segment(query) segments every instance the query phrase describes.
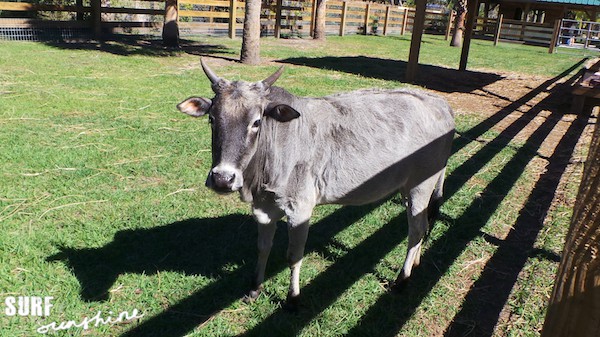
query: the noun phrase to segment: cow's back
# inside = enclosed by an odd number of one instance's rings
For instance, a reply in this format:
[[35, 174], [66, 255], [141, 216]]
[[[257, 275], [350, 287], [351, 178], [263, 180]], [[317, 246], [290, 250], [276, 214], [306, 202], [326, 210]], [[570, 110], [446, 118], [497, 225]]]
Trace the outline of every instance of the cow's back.
[[314, 179], [319, 203], [362, 204], [372, 202], [399, 190], [406, 193], [408, 189], [443, 169], [449, 156], [454, 127], [452, 111], [444, 99], [420, 90], [364, 90], [325, 97], [322, 99], [323, 109], [311, 110], [306, 117], [314, 122], [319, 131], [315, 136], [312, 163], [313, 167], [311, 179]]

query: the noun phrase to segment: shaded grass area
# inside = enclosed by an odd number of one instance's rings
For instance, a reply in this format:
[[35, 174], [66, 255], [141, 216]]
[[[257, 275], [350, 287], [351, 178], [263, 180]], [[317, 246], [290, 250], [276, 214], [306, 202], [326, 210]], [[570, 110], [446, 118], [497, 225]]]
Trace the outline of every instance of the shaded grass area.
[[[474, 42], [471, 66], [556, 76], [491, 117], [483, 118], [475, 111], [457, 117], [459, 134], [449, 166], [446, 204], [425, 248], [423, 263], [404, 292], [392, 295], [383, 289], [400, 268], [406, 251], [406, 217], [399, 198], [363, 207], [320, 207], [315, 212], [302, 273], [304, 307], [297, 316], [280, 309], [287, 287], [284, 228], [279, 228], [269, 266], [265, 292], [255, 303], [245, 304], [238, 300], [247, 289], [254, 264], [256, 230], [247, 208], [235, 196], [217, 197], [202, 186], [210, 164], [210, 136], [207, 121], [189, 119], [175, 112], [174, 105], [191, 94], [211, 97], [210, 88], [198, 64], [198, 54], [228, 59], [236, 57], [240, 41], [214, 38], [188, 42], [183, 51], [173, 52], [135, 39], [96, 45], [45, 45], [29, 43], [0, 42], [0, 179], [0, 295], [55, 296], [51, 317], [0, 317], [1, 334], [32, 336], [39, 325], [93, 316], [98, 311], [115, 313], [137, 309], [145, 313], [140, 322], [93, 327], [92, 334], [116, 336], [231, 336], [236, 335], [271, 336], [350, 336], [487, 335], [536, 335], [544, 315], [543, 296], [548, 296], [562, 242], [549, 235], [538, 238], [538, 232], [562, 235], [569, 218], [568, 209], [548, 223], [541, 221], [587, 119], [580, 115], [565, 135], [547, 171], [539, 180], [530, 162], [564, 112], [558, 109], [522, 143], [512, 139], [542, 110], [535, 106], [504, 130], [494, 130], [497, 123], [541, 93], [550, 92], [555, 81], [572, 76], [580, 59], [567, 55], [548, 55], [543, 48]], [[315, 96], [365, 87], [396, 87], [402, 84], [402, 61], [407, 59], [408, 38], [354, 37], [329, 39], [326, 45], [264, 39], [263, 56], [276, 62], [291, 64], [278, 84], [297, 94]], [[425, 37], [422, 57], [429, 82], [420, 84], [442, 91], [456, 73], [445, 68], [458, 63], [459, 53], [437, 37]], [[269, 75], [276, 66], [248, 67], [226, 61], [213, 67], [225, 78], [259, 80]], [[498, 75], [481, 70], [467, 73], [456, 90], [467, 93], [500, 79]], [[81, 329], [73, 328], [61, 335], [80, 335]], [[498, 320], [503, 310], [511, 319]]]

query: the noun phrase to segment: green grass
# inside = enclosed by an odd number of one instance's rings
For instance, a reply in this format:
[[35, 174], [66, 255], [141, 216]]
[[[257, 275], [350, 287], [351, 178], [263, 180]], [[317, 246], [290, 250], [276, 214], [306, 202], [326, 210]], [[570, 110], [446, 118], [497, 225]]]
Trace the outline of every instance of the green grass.
[[[492, 129], [479, 136], [478, 141], [463, 141], [449, 164], [449, 174], [464, 185], [448, 187], [452, 194], [442, 209], [445, 216], [437, 224], [425, 246], [423, 264], [409, 288], [401, 295], [387, 294], [381, 284], [394, 279], [406, 252], [406, 219], [400, 200], [392, 199], [379, 206], [340, 208], [333, 205], [316, 209], [302, 274], [305, 307], [296, 315], [281, 311], [288, 280], [284, 258], [286, 235], [283, 227], [278, 232], [269, 265], [265, 293], [253, 304], [239, 302], [254, 268], [256, 231], [247, 207], [234, 196], [219, 197], [202, 186], [210, 164], [210, 130], [205, 120], [193, 120], [174, 111], [176, 103], [191, 95], [211, 96], [208, 83], [199, 66], [198, 56], [113, 43], [101, 51], [90, 45], [77, 49], [28, 42], [0, 42], [0, 273], [0, 304], [6, 296], [54, 296], [51, 317], [9, 317], [0, 312], [0, 336], [35, 336], [39, 325], [91, 317], [98, 311], [115, 313], [137, 309], [145, 315], [139, 322], [91, 327], [88, 333], [76, 328], [53, 335], [117, 336], [137, 326], [143, 336], [230, 336], [240, 334], [282, 336], [296, 333], [305, 336], [429, 336], [440, 335], [460, 310], [462, 301], [473, 281], [478, 279], [487, 258], [498, 252], [498, 246], [487, 241], [484, 234], [501, 238], [516, 221], [535, 182], [535, 171], [525, 165], [536, 152], [515, 141], [502, 148], [484, 145], [502, 136]], [[262, 56], [268, 60], [315, 59], [336, 56], [407, 60], [409, 37], [352, 37], [330, 37], [326, 44], [268, 39], [262, 40]], [[523, 277], [519, 277], [504, 309], [510, 320], [500, 320], [496, 335], [536, 335], [543, 320], [545, 302], [557, 264], [539, 256], [528, 258]], [[474, 41], [469, 68], [554, 76], [578, 62], [578, 56], [547, 54], [545, 49], [504, 43], [494, 49], [489, 42]], [[289, 66], [278, 84], [297, 94], [315, 96], [371, 86], [390, 88], [405, 85], [400, 78], [368, 75], [372, 65], [359, 63], [355, 72], [340, 71], [332, 62], [330, 70], [298, 65]], [[456, 68], [460, 52], [438, 37], [425, 36], [420, 60], [425, 64]], [[555, 254], [560, 252], [570, 212], [562, 207], [544, 229], [535, 246]], [[212, 67], [224, 78], [260, 80], [276, 69], [273, 65], [250, 67], [232, 63]], [[241, 40], [201, 37], [200, 43], [215, 46], [213, 55], [236, 59]], [[484, 119], [477, 110], [457, 116], [458, 131], [465, 135]], [[489, 151], [489, 162], [469, 164], [475, 174], [461, 178], [468, 158], [481, 151]], [[465, 317], [477, 317], [476, 309]], [[509, 164], [525, 168], [513, 170]]]

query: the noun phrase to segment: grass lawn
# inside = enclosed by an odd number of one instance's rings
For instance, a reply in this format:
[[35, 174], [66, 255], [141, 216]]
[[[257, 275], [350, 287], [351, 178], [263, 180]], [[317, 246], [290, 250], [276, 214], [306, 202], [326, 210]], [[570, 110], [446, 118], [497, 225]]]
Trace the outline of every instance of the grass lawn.
[[[194, 120], [175, 111], [175, 105], [190, 95], [212, 96], [196, 53], [170, 52], [130, 44], [84, 45], [73, 46], [0, 41], [0, 275], [0, 336], [36, 336], [39, 326], [71, 320], [79, 322], [100, 312], [105, 317], [136, 309], [145, 316], [138, 320], [51, 332], [58, 336], [293, 336], [438, 336], [448, 329], [461, 332], [495, 327], [495, 336], [538, 336], [571, 211], [569, 207], [578, 186], [575, 178], [560, 186], [565, 202], [550, 210], [549, 220], [535, 227], [536, 201], [548, 196], [538, 189], [539, 168], [531, 164], [544, 131], [531, 141], [506, 138], [502, 130], [486, 127], [484, 114], [475, 110], [457, 115], [457, 129], [464, 137], [457, 139], [448, 170], [447, 203], [424, 248], [423, 263], [403, 294], [390, 294], [384, 290], [385, 283], [394, 279], [406, 253], [406, 216], [399, 198], [365, 207], [320, 206], [315, 212], [301, 277], [304, 304], [297, 315], [281, 310], [287, 289], [288, 273], [284, 257], [287, 239], [283, 224], [279, 229], [269, 263], [265, 293], [249, 305], [239, 300], [248, 287], [255, 261], [256, 228], [247, 207], [235, 196], [219, 197], [202, 186], [211, 163], [209, 126], [205, 119]], [[400, 71], [408, 57], [409, 37], [351, 37], [330, 37], [326, 43], [265, 38], [262, 42], [263, 59], [290, 64], [278, 84], [296, 94], [316, 96], [365, 87], [404, 87]], [[544, 48], [473, 41], [469, 69], [502, 71], [550, 77], [563, 73], [582, 58], [576, 55], [548, 54]], [[438, 37], [425, 35], [420, 62], [430, 65], [430, 72], [457, 67], [460, 53]], [[11, 296], [53, 296], [53, 308], [49, 317], [5, 315], [4, 299]], [[277, 69], [273, 62], [255, 68], [213, 58], [213, 70], [227, 79], [261, 80]], [[220, 58], [237, 58], [241, 41], [222, 38], [199, 38], [197, 52]], [[510, 246], [502, 245], [528, 221], [533, 221], [533, 241]], [[485, 263], [498, 257], [515, 262], [519, 269], [491, 275]], [[509, 285], [504, 298], [477, 296], [498, 278], [500, 286]], [[488, 321], [488, 306], [501, 317]], [[399, 60], [398, 69], [389, 66], [390, 60]]]

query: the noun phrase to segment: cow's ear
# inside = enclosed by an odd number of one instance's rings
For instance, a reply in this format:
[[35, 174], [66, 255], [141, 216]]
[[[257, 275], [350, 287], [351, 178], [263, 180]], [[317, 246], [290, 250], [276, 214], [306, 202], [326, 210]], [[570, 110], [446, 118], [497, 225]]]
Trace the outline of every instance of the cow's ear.
[[194, 117], [198, 117], [202, 116], [207, 113], [212, 103], [210, 99], [199, 97], [190, 97], [177, 105], [178, 110], [184, 113]]
[[288, 105], [282, 104], [276, 105], [269, 105], [265, 111], [265, 115], [270, 117], [280, 122], [288, 122], [296, 118], [300, 117], [300, 113]]

